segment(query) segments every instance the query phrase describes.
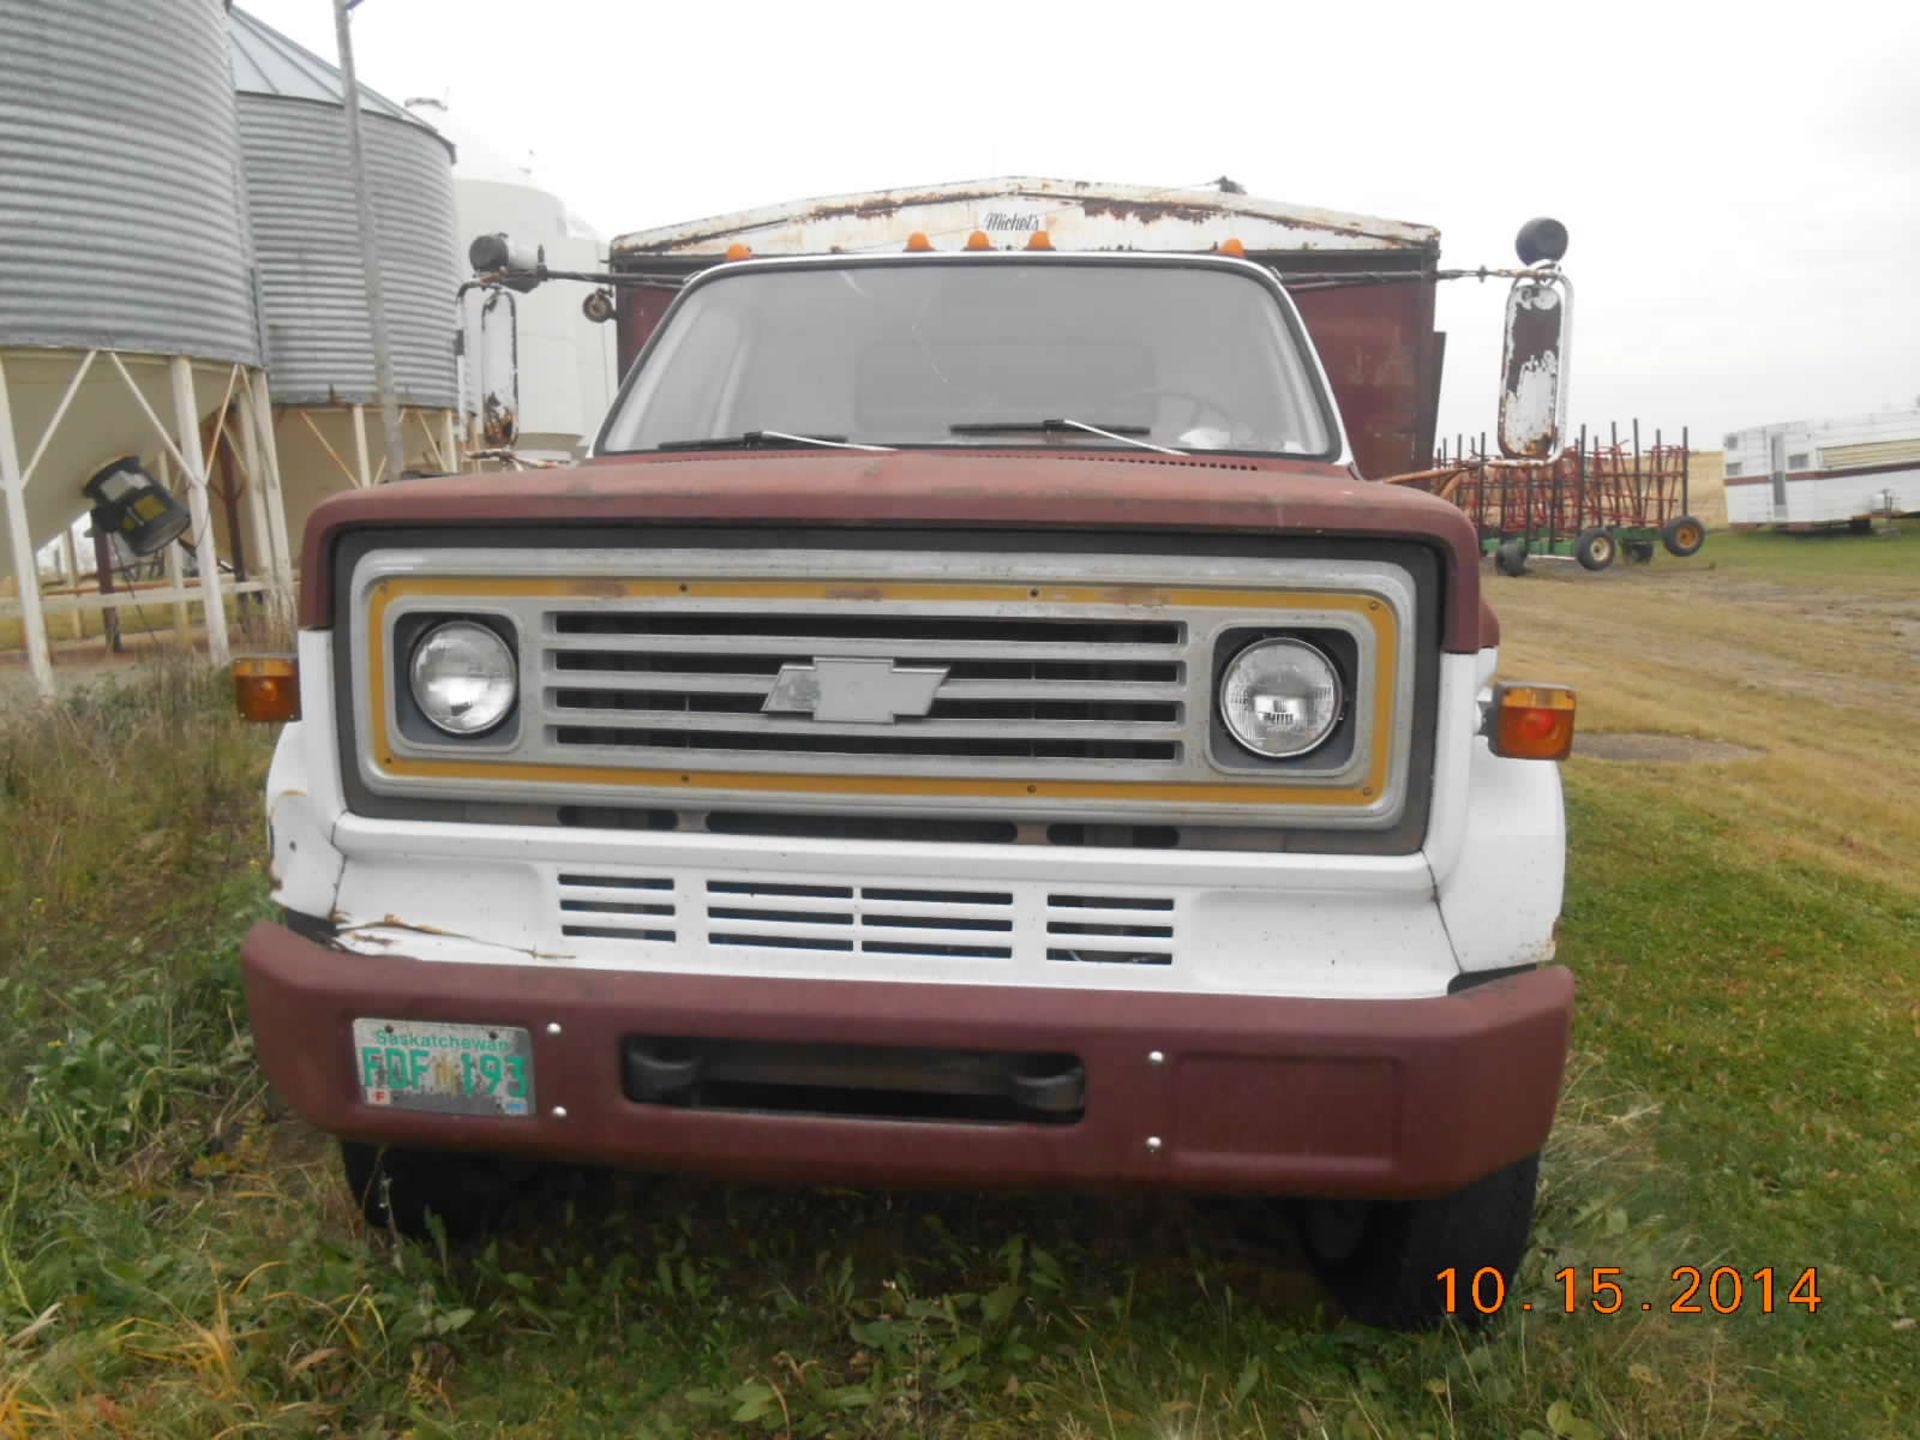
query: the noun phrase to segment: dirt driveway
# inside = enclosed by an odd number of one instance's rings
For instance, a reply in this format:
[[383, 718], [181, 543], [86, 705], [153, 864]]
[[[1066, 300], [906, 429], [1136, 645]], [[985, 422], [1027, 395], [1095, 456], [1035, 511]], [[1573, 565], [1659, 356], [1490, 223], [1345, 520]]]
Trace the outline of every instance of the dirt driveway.
[[1502, 675], [1569, 682], [1579, 688], [1581, 731], [1671, 734], [1741, 748], [1691, 765], [1590, 758], [1575, 764], [1609, 767], [1616, 783], [1689, 792], [1727, 820], [1726, 840], [1790, 858], [1818, 859], [1920, 893], [1920, 747], [1914, 733], [1920, 714], [1920, 581], [1904, 576], [1839, 574], [1787, 580], [1721, 572], [1704, 557], [1589, 573], [1571, 565], [1536, 562], [1527, 575], [1513, 580], [1486, 572], [1486, 593], [1503, 620]]

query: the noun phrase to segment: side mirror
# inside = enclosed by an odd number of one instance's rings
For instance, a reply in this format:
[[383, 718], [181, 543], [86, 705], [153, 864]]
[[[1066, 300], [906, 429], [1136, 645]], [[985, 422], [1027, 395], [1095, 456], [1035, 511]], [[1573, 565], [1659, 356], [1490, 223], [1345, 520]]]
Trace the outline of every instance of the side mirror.
[[1561, 449], [1565, 426], [1572, 302], [1572, 282], [1556, 267], [1569, 245], [1567, 230], [1560, 222], [1543, 217], [1528, 221], [1519, 232], [1515, 247], [1523, 264], [1543, 270], [1543, 275], [1516, 279], [1507, 299], [1497, 434], [1503, 456], [1516, 459], [1548, 459]]
[[1501, 451], [1508, 458], [1547, 458], [1558, 452], [1565, 419], [1572, 291], [1562, 275], [1545, 280], [1516, 279], [1507, 300], [1498, 429]]

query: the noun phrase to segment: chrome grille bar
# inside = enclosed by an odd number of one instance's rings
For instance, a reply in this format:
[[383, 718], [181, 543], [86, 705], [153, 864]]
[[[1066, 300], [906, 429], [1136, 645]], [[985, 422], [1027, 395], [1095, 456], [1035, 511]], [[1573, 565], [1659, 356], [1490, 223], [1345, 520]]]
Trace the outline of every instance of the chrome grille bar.
[[[831, 607], [808, 601], [797, 613], [776, 606], [730, 604], [690, 610], [684, 604], [627, 610], [550, 608], [540, 618], [544, 679], [540, 716], [560, 750], [660, 750], [685, 765], [700, 751], [737, 760], [741, 753], [909, 757], [920, 763], [1002, 764], [1042, 758], [1066, 762], [1179, 764], [1188, 737], [1187, 625], [1177, 620], [1032, 613], [1043, 608], [941, 604], [912, 607], [857, 600]], [[926, 712], [883, 722], [822, 720], [808, 714], [761, 710], [784, 666], [813, 666], [820, 658], [884, 659], [896, 667], [946, 670]]]

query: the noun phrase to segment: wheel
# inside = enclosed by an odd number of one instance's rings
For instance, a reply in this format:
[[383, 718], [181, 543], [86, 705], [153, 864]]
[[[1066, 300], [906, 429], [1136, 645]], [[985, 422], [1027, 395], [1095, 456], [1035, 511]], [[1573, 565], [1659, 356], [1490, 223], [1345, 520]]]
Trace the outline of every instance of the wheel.
[[418, 1239], [429, 1237], [428, 1214], [438, 1215], [449, 1238], [464, 1238], [480, 1233], [500, 1217], [533, 1167], [478, 1155], [395, 1148], [342, 1139], [340, 1143], [342, 1165], [348, 1189], [369, 1225]]
[[1675, 557], [1684, 558], [1692, 556], [1702, 548], [1706, 534], [1703, 523], [1689, 514], [1672, 518], [1662, 529], [1661, 540], [1668, 552]]
[[[1451, 1194], [1415, 1201], [1306, 1201], [1297, 1210], [1301, 1241], [1318, 1276], [1352, 1316], [1366, 1323], [1397, 1329], [1430, 1328], [1448, 1319], [1445, 1285], [1436, 1277], [1449, 1267], [1455, 1271], [1457, 1320], [1473, 1326], [1490, 1318], [1473, 1305], [1474, 1277], [1485, 1268], [1496, 1271], [1509, 1292], [1529, 1236], [1540, 1158], [1535, 1153]], [[1480, 1293], [1490, 1296], [1491, 1280]]]
[[1629, 561], [1636, 564], [1648, 564], [1654, 558], [1655, 548], [1653, 541], [1644, 539], [1630, 539], [1623, 542], [1623, 548]]
[[1496, 568], [1501, 574], [1511, 577], [1518, 577], [1525, 572], [1528, 555], [1528, 546], [1524, 540], [1510, 539], [1502, 542], [1495, 548], [1494, 557]]
[[1863, 535], [1871, 533], [1873, 525], [1872, 516], [1857, 516], [1850, 518], [1848, 525], [1849, 533], [1856, 535]]
[[1600, 527], [1593, 527], [1580, 532], [1575, 543], [1575, 557], [1581, 566], [1590, 571], [1599, 571], [1611, 566], [1616, 557], [1617, 546], [1611, 531]]

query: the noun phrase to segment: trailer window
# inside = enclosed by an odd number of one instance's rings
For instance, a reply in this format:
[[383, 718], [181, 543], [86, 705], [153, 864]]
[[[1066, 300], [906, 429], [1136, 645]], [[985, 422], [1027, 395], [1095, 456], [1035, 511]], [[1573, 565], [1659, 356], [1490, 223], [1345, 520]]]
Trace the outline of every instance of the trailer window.
[[1332, 457], [1338, 449], [1329, 406], [1297, 332], [1273, 294], [1253, 276], [1211, 267], [1050, 260], [779, 267], [718, 276], [681, 301], [616, 406], [598, 446], [601, 454], [647, 450], [666, 444], [773, 431], [890, 445], [1105, 445], [1085, 432], [1043, 433], [1025, 426], [1068, 418], [1175, 448]]

